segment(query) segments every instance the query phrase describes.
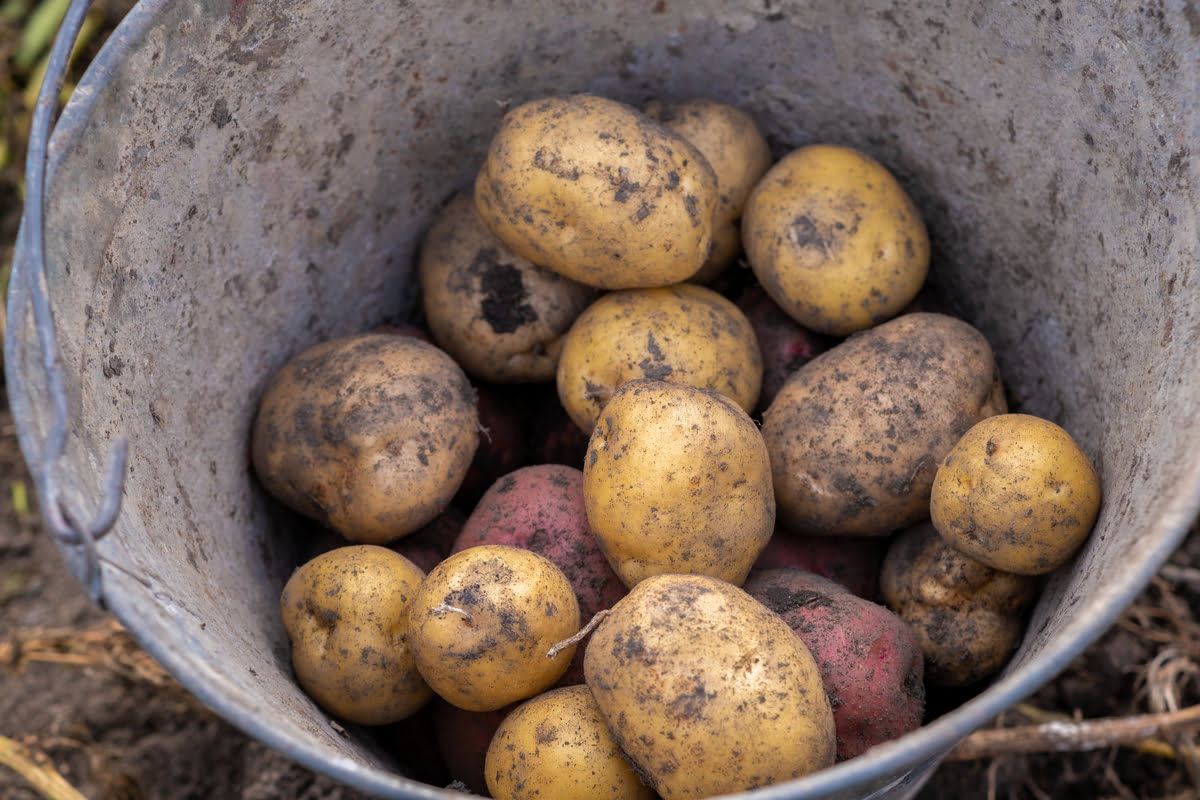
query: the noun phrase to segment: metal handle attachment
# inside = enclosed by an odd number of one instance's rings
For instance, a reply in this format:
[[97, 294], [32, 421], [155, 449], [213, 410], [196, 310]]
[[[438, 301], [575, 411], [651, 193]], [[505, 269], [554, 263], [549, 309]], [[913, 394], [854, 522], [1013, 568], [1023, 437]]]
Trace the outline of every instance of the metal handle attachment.
[[81, 579], [92, 601], [103, 606], [103, 590], [97, 542], [112, 528], [120, 510], [128, 443], [122, 436], [111, 443], [100, 506], [91, 520], [61, 497], [59, 471], [67, 437], [68, 406], [49, 301], [45, 263], [44, 230], [47, 155], [54, 114], [72, 50], [92, 0], [72, 0], [54, 41], [32, 118], [26, 166], [26, 193], [23, 224], [27, 234], [26, 262], [30, 270], [27, 281], [43, 368], [53, 411], [53, 422], [38, 459], [30, 458], [40, 506], [51, 534], [63, 544], [82, 548], [85, 569]]

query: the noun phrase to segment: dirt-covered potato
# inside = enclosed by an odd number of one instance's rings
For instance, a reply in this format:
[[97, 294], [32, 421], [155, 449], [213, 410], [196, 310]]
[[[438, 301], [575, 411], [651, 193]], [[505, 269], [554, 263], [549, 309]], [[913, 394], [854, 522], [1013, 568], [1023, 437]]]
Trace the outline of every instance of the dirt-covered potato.
[[738, 307], [714, 291], [691, 283], [667, 287], [618, 291], [607, 294], [588, 307], [565, 336], [557, 376], [558, 393], [564, 407], [581, 429], [590, 432], [613, 393], [625, 382], [639, 377], [685, 384], [723, 393], [749, 413], [755, 408], [762, 379], [762, 360], [752, 326]]
[[610, 401], [592, 435], [585, 460], [583, 489], [588, 521], [608, 561], [628, 587], [659, 573], [698, 573], [740, 585], [774, 530], [775, 504], [771, 483], [769, 458], [757, 426], [741, 408], [721, 394], [679, 384], [641, 379], [624, 384]]
[[408, 644], [409, 607], [424, 576], [415, 564], [389, 549], [372, 545], [355, 545], [336, 549], [310, 560], [294, 572], [285, 585], [280, 600], [282, 622], [291, 645], [293, 669], [300, 687], [324, 710], [347, 721], [368, 725], [381, 725], [404, 719], [424, 706], [434, 694], [421, 677]]
[[851, 594], [843, 585], [793, 567], [751, 572], [743, 588], [750, 595], [783, 618], [814, 656], [830, 700], [836, 725], [838, 761], [853, 758], [870, 748], [917, 729], [921, 725], [925, 700], [923, 652], [913, 632], [903, 620], [884, 607]]
[[[610, 607], [627, 593], [627, 588], [608, 563], [588, 523], [584, 501], [582, 471], [563, 465], [544, 464], [521, 468], [500, 478], [480, 499], [453, 546], [453, 553], [486, 543], [525, 548], [548, 558], [563, 572], [577, 595], [582, 620], [589, 620], [596, 612]], [[582, 655], [586, 640], [578, 648], [571, 667], [560, 681], [560, 685], [583, 682]]]
[[741, 251], [740, 222], [747, 197], [771, 164], [771, 155], [768, 143], [751, 117], [740, 109], [708, 99], [699, 98], [680, 102], [651, 101], [643, 108], [646, 114], [682, 136], [698, 148], [716, 173], [719, 198], [714, 218], [713, 247], [708, 259], [690, 281], [703, 284], [712, 280], [734, 261]]
[[784, 782], [834, 764], [835, 732], [831, 708], [813, 657], [780, 617], [735, 586], [707, 576], [666, 574], [642, 580], [599, 625], [585, 655], [586, 680], [617, 743], [633, 761], [644, 781], [666, 798], [700, 798]]
[[473, 192], [467, 191], [456, 195], [435, 219], [423, 238], [417, 272], [425, 316], [433, 337], [473, 378], [500, 383], [546, 382], [554, 377], [562, 336], [596, 294], [596, 290], [538, 266], [510, 251], [484, 224], [476, 209]]
[[708, 257], [718, 196], [716, 176], [703, 155], [687, 140], [625, 104], [587, 94], [527, 102], [505, 114], [475, 184], [475, 200], [485, 224], [515, 253], [578, 282], [606, 289], [663, 286], [686, 280], [696, 272]]
[[467, 472], [477, 445], [476, 397], [466, 375], [445, 352], [413, 337], [385, 334], [365, 334], [322, 342], [290, 360], [269, 382], [261, 400], [252, 433], [252, 459], [257, 476], [267, 490], [286, 505], [329, 526], [353, 542], [381, 544], [414, 532], [447, 508]]
[[528, 798], [571, 798], [575, 800], [653, 800], [655, 794], [641, 782], [626, 760], [609, 731], [590, 690], [584, 684], [547, 691], [521, 704], [504, 719], [491, 742], [486, 755], [485, 774], [490, 795], [497, 800], [524, 800]]
[[918, 209], [887, 169], [866, 155], [844, 146], [811, 145], [792, 152], [773, 166], [756, 186], [746, 204], [742, 224], [743, 241], [749, 263], [764, 288], [783, 309], [806, 327], [820, 333], [844, 335], [864, 329], [895, 316], [919, 292], [928, 271], [931, 246]]
[[453, 554], [428, 574], [417, 591], [410, 610], [409, 641], [419, 672], [440, 697], [461, 708], [473, 711], [494, 710], [537, 693], [553, 685], [567, 669], [575, 652], [572, 644], [553, 658], [546, 657], [551, 647], [576, 633], [581, 625], [578, 603], [568, 580], [551, 561], [528, 550], [498, 545], [483, 545]]
[[1023, 615], [1036, 598], [1036, 578], [998, 571], [955, 550], [941, 538], [931, 524], [921, 523], [897, 536], [885, 557], [880, 577], [881, 593], [888, 607], [908, 623], [920, 642], [925, 659], [926, 683], [941, 686], [966, 686], [993, 675], [1003, 667], [1015, 647], [1023, 627]]
[[1053, 422], [1026, 414], [1003, 414], [981, 421], [968, 431], [941, 462], [932, 486], [931, 513], [933, 525], [952, 547], [996, 569], [1028, 576], [1048, 573], [1067, 561], [1087, 538], [1099, 512], [1102, 485], [1090, 461], [1067, 432]]
[[774, 484], [781, 523], [796, 533], [822, 535], [884, 535], [928, 518], [931, 487], [939, 462], [969, 428], [981, 419], [1006, 411], [1006, 402], [991, 350], [984, 336], [964, 321], [938, 314], [908, 314], [848, 339], [804, 365], [786, 383], [764, 415], [762, 434], [771, 457]]

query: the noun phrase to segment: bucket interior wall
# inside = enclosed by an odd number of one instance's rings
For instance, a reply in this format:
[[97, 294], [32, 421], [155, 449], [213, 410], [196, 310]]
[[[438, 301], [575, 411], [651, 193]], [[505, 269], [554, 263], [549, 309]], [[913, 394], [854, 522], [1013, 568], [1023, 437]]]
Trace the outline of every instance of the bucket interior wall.
[[[241, 726], [312, 765], [390, 797], [423, 796], [427, 790], [394, 775], [398, 763], [352, 731], [347, 737], [295, 687], [278, 612], [279, 589], [298, 559], [298, 523], [264, 498], [248, 467], [248, 432], [264, 382], [289, 356], [322, 339], [405, 318], [413, 304], [412, 264], [420, 236], [441, 202], [471, 179], [504, 108], [542, 95], [589, 91], [631, 102], [708, 95], [752, 113], [779, 154], [808, 142], [834, 142], [861, 148], [895, 171], [925, 216], [934, 245], [931, 278], [951, 305], [987, 335], [1018, 408], [1056, 420], [1075, 436], [1102, 474], [1105, 506], [1085, 553], [1050, 582], [1008, 675], [1015, 681], [1040, 679], [1101, 629], [1184, 533], [1200, 481], [1200, 305], [1197, 301], [1197, 72], [1200, 17], [1192, 3], [960, 2], [939, 4], [810, 2], [406, 2], [243, 0], [201, 3], [146, 0], [134, 10], [79, 88], [53, 142], [47, 228], [50, 284], [73, 417], [65, 474], [68, 496], [93, 506], [110, 438], [129, 436], [130, 461], [117, 531], [101, 544], [107, 600], [146, 645], [194, 690]], [[36, 452], [50, 419], [26, 310], [10, 308], [9, 384], [26, 398], [20, 433], [27, 453]], [[980, 719], [951, 720], [908, 752], [885, 748], [837, 768], [842, 793], [854, 797], [931, 758]], [[810, 796], [835, 786], [806, 780], [760, 796]]]

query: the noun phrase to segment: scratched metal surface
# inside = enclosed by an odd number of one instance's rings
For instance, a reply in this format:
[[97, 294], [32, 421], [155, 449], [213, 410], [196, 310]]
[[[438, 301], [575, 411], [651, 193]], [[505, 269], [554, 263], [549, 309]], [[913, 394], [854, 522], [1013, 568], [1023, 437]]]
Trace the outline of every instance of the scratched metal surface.
[[[278, 591], [298, 558], [289, 520], [265, 500], [248, 471], [248, 430], [263, 383], [290, 355], [321, 339], [405, 316], [413, 301], [410, 271], [418, 238], [437, 205], [473, 175], [504, 103], [584, 89], [630, 101], [708, 94], [754, 114], [779, 154], [804, 142], [833, 141], [861, 147], [897, 172], [926, 216], [935, 246], [932, 281], [994, 344], [1007, 383], [1023, 409], [1055, 420], [1074, 433], [1103, 474], [1105, 508], [1085, 552], [1051, 581], [1010, 669], [988, 692], [915, 734], [815, 776], [745, 795], [760, 798], [907, 796], [955, 741], [1044, 682], [1105, 628], [1178, 543], [1200, 503], [1200, 316], [1194, 142], [1200, 140], [1200, 13], [1193, 2], [946, 3], [732, 2], [377, 3], [360, 0], [142, 1], [82, 81], [53, 139], [48, 223], [49, 281], [75, 423], [68, 446], [68, 494], [93, 504], [109, 439], [124, 433], [131, 441], [123, 510], [114, 533], [101, 543], [106, 599], [139, 640], [205, 701], [250, 733], [317, 769], [388, 798], [440, 797], [444, 792], [405, 779], [400, 764], [353, 731], [344, 738], [293, 683], [277, 608]], [[49, 424], [22, 294], [15, 293], [10, 308], [9, 385], [30, 407], [18, 425], [28, 453]]]

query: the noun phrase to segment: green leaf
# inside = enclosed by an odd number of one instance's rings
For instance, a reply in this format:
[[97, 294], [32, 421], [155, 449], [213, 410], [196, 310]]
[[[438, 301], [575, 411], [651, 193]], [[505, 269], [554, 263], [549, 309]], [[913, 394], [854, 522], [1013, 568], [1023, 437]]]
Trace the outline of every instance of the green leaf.
[[43, 0], [29, 16], [22, 31], [21, 39], [13, 56], [13, 65], [23, 71], [27, 70], [36, 63], [40, 56], [47, 51], [69, 7], [70, 0]]

